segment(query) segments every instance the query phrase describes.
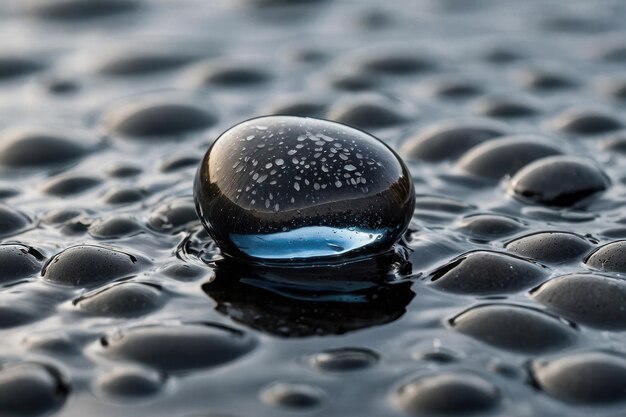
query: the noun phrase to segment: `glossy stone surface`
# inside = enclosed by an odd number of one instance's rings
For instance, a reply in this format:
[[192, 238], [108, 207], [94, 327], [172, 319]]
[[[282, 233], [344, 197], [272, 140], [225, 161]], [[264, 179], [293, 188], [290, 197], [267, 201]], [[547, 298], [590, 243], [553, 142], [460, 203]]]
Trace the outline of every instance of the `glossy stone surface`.
[[450, 325], [454, 330], [496, 347], [521, 353], [531, 354], [553, 350], [569, 345], [576, 337], [576, 331], [557, 317], [546, 314], [539, 310], [515, 305], [501, 304], [484, 304], [469, 309], [461, 313], [450, 320]]
[[24, 362], [20, 363], [4, 364], [0, 369], [0, 414], [8, 416], [31, 416], [46, 415], [62, 407], [70, 390], [57, 369], [51, 366], [46, 366], [36, 363]]
[[438, 268], [431, 276], [432, 285], [439, 290], [446, 292], [461, 294], [493, 295], [502, 294], [518, 291], [538, 282], [545, 276], [547, 271], [538, 265], [520, 258], [501, 253], [486, 251], [476, 251], [461, 256]]
[[239, 258], [275, 262], [294, 260], [307, 261], [323, 259], [328, 260], [381, 253], [390, 248], [408, 226], [414, 208], [414, 191], [411, 177], [404, 163], [390, 148], [372, 136], [344, 125], [310, 118], [279, 116], [253, 119], [235, 126], [221, 135], [207, 152], [202, 162], [194, 184], [196, 207], [205, 227], [225, 255]]
[[44, 267], [41, 274], [44, 280], [55, 284], [75, 286], [93, 286], [120, 278], [133, 276], [138, 273], [147, 262], [144, 258], [106, 247], [91, 245], [79, 245], [67, 249], [53, 256]]
[[626, 282], [622, 279], [592, 274], [570, 274], [554, 278], [534, 289], [530, 294], [533, 298], [561, 315], [578, 323], [603, 329], [616, 330], [626, 329], [626, 311], [624, 307], [626, 303]]
[[174, 326], [152, 326], [148, 325], [134, 328], [124, 332], [113, 333], [101, 339], [101, 353], [106, 356], [125, 360], [141, 364], [165, 372], [186, 372], [220, 366], [236, 359], [252, 351], [257, 343], [255, 338], [238, 330], [222, 325], [210, 323], [199, 323], [197, 324], [181, 324]]
[[621, 354], [599, 351], [588, 351], [575, 353], [547, 361], [535, 361], [532, 365], [533, 376], [540, 387], [550, 395], [568, 403], [594, 405], [622, 402], [626, 399], [626, 361]]
[[496, 407], [501, 399], [501, 395], [497, 387], [481, 377], [470, 373], [444, 372], [439, 374], [420, 377], [401, 386], [393, 396], [393, 400], [397, 407], [412, 416], [433, 415], [472, 415], [486, 412]]
[[549, 206], [561, 207], [580, 206], [586, 204], [609, 188], [610, 181], [606, 174], [596, 165], [585, 159], [567, 156], [554, 156], [540, 159], [524, 167], [511, 179], [510, 192], [522, 200]]

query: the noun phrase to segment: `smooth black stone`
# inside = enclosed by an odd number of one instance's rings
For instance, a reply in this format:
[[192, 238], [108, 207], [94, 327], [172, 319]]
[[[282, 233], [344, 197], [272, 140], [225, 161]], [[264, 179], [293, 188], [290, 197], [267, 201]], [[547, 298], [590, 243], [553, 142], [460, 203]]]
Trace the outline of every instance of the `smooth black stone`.
[[239, 358], [251, 352], [257, 344], [256, 339], [242, 332], [223, 325], [207, 323], [183, 324], [173, 326], [143, 326], [112, 334], [101, 339], [102, 350], [105, 355], [114, 358], [138, 363], [165, 372], [171, 373], [190, 372], [220, 366]]
[[104, 123], [107, 130], [114, 136], [121, 136], [122, 138], [140, 140], [145, 143], [162, 141], [175, 141], [180, 140], [181, 136], [206, 129], [214, 125], [217, 121], [216, 116], [195, 105], [161, 100], [140, 100], [117, 108], [104, 115]]
[[37, 2], [31, 6], [30, 13], [39, 18], [50, 21], [67, 22], [73, 22], [90, 19], [94, 19], [124, 14], [135, 10], [139, 8], [139, 3], [133, 0], [100, 0], [96, 1], [84, 0], [46, 0]]
[[495, 118], [509, 119], [529, 117], [537, 115], [540, 112], [538, 108], [532, 104], [524, 100], [511, 98], [499, 97], [489, 97], [480, 99], [473, 104], [478, 114]]
[[79, 286], [83, 287], [97, 285], [125, 277], [129, 277], [137, 274], [148, 261], [121, 251], [94, 245], [80, 245], [66, 249], [52, 257], [44, 267], [42, 273], [43, 279], [49, 282], [62, 285]]
[[626, 361], [622, 354], [597, 351], [589, 351], [585, 352], [573, 353], [553, 359], [534, 361], [531, 366], [532, 375], [534, 380], [541, 389], [553, 397], [572, 404], [599, 405], [621, 402], [626, 400]]
[[568, 346], [575, 340], [577, 334], [573, 327], [567, 325], [557, 317], [549, 315], [539, 310], [522, 306], [503, 304], [483, 304], [469, 309], [461, 313], [450, 320], [450, 326], [454, 330], [488, 344], [507, 350], [529, 355], [554, 350]]
[[462, 218], [457, 224], [458, 229], [472, 238], [487, 240], [496, 239], [514, 234], [525, 227], [520, 222], [512, 218], [504, 216], [492, 214], [476, 214]]
[[54, 356], [59, 356], [67, 358], [81, 358], [81, 348], [79, 340], [71, 335], [64, 333], [58, 334], [55, 331], [54, 334], [43, 334], [27, 335], [22, 341], [22, 346], [29, 351], [40, 352]]
[[626, 240], [624, 241], [618, 241], [607, 244], [599, 248], [588, 257], [585, 262], [590, 267], [602, 271], [611, 272], [626, 273]]
[[105, 395], [117, 399], [125, 399], [130, 400], [143, 398], [156, 395], [162, 391], [166, 381], [165, 377], [161, 374], [152, 370], [135, 367], [117, 367], [109, 370], [100, 375], [96, 382], [96, 388]]
[[486, 251], [474, 251], [466, 254], [449, 262], [435, 271], [431, 277], [432, 285], [440, 291], [462, 294], [489, 295], [496, 295], [516, 292], [527, 288], [543, 279], [547, 274], [547, 270], [526, 260], [502, 253]]
[[493, 49], [489, 51], [484, 55], [484, 59], [489, 62], [493, 64], [507, 64], [515, 62], [520, 60], [524, 58], [524, 54], [521, 53], [512, 49], [499, 47]]
[[191, 201], [181, 200], [163, 204], [152, 213], [148, 219], [148, 225], [153, 229], [162, 233], [170, 233], [174, 234], [190, 228], [199, 222], [198, 216], [194, 205]]
[[25, 215], [7, 206], [0, 204], [0, 237], [5, 237], [13, 235], [23, 230], [28, 227], [30, 223], [30, 219]]
[[56, 225], [65, 223], [70, 220], [74, 219], [83, 214], [83, 210], [71, 209], [60, 209], [51, 211], [45, 214], [42, 218], [43, 223], [50, 225]]
[[498, 125], [487, 122], [469, 122], [465, 123], [453, 122], [447, 122], [438, 124], [428, 127], [421, 131], [418, 135], [406, 140], [400, 150], [401, 155], [409, 159], [418, 160], [423, 160], [433, 162], [457, 158], [469, 149], [478, 144], [505, 134], [503, 128]]
[[602, 231], [599, 233], [601, 236], [613, 239], [622, 239], [626, 238], [626, 227], [615, 227], [617, 228], [612, 228], [606, 229]]
[[176, 156], [167, 158], [160, 163], [159, 171], [167, 173], [175, 172], [179, 170], [191, 167], [195, 167], [199, 162], [201, 158], [193, 156]]
[[498, 180], [508, 176], [512, 176], [525, 166], [540, 158], [561, 154], [560, 150], [553, 146], [546, 143], [540, 143], [542, 138], [529, 135], [520, 135], [487, 142], [477, 145], [464, 154], [457, 163], [457, 167], [464, 171], [474, 175]]
[[330, 85], [334, 88], [338, 90], [353, 92], [362, 92], [373, 89], [379, 85], [379, 81], [373, 76], [369, 74], [355, 73], [357, 74], [342, 74], [334, 76], [330, 78]]
[[620, 154], [626, 154], [626, 135], [621, 133], [617, 133], [617, 134], [607, 139], [600, 144], [601, 149], [612, 152]]
[[16, 196], [20, 194], [20, 191], [10, 188], [0, 188], [0, 199], [8, 199]]
[[82, 193], [101, 184], [102, 182], [99, 178], [95, 177], [80, 175], [75, 175], [67, 175], [55, 177], [42, 185], [41, 191], [52, 196], [63, 197]]
[[120, 165], [115, 165], [107, 169], [106, 173], [110, 176], [116, 178], [125, 178], [132, 177], [140, 175], [143, 171], [141, 167], [132, 165], [118, 164]]
[[36, 313], [32, 308], [21, 306], [15, 306], [7, 304], [8, 305], [0, 305], [0, 329], [9, 329], [31, 323], [42, 318], [41, 315]]
[[44, 260], [43, 254], [34, 248], [20, 244], [8, 244], [0, 244], [0, 266], [0, 285], [11, 283], [32, 276], [40, 271]]
[[114, 216], [100, 220], [90, 225], [88, 229], [89, 234], [93, 237], [107, 239], [124, 237], [134, 235], [139, 233], [142, 231], [142, 227], [136, 221], [131, 218], [122, 216]]
[[68, 236], [77, 235], [81, 235], [87, 232], [89, 225], [89, 221], [84, 218], [75, 219], [70, 221], [63, 225], [60, 229], [61, 233]]
[[385, 128], [403, 124], [412, 120], [412, 116], [400, 107], [400, 103], [375, 95], [361, 95], [339, 101], [331, 107], [328, 113], [328, 119], [332, 120], [362, 129], [368, 129]]
[[321, 404], [325, 396], [322, 390], [314, 386], [297, 383], [275, 383], [264, 389], [261, 393], [260, 397], [266, 403], [273, 406], [291, 409], [299, 409], [306, 410], [317, 406]]
[[155, 74], [174, 70], [184, 66], [194, 61], [195, 57], [188, 55], [131, 52], [129, 53], [111, 58], [102, 63], [98, 68], [97, 72], [103, 75], [119, 77], [132, 76], [142, 76]]
[[626, 303], [626, 281], [616, 278], [590, 274], [572, 274], [553, 278], [530, 292], [533, 298], [561, 315], [578, 323], [602, 329], [613, 330], [621, 330], [626, 329], [626, 311], [624, 307]]
[[601, 169], [585, 159], [567, 156], [553, 156], [538, 160], [521, 169], [511, 180], [510, 189], [513, 195], [525, 201], [537, 203], [543, 205], [561, 207], [582, 206], [609, 188], [610, 180]]
[[177, 263], [166, 266], [160, 272], [167, 276], [183, 282], [188, 281], [192, 281], [197, 279], [204, 275], [208, 274], [207, 270], [193, 265]]
[[291, 59], [294, 61], [307, 64], [312, 64], [324, 62], [331, 55], [329, 52], [316, 47], [301, 46], [296, 48], [291, 55]]
[[554, 123], [557, 129], [566, 133], [584, 135], [592, 135], [609, 133], [623, 128], [624, 124], [614, 116], [597, 111], [589, 110], [572, 110], [564, 113], [556, 117]]
[[557, 264], [577, 260], [582, 260], [583, 256], [590, 251], [592, 247], [591, 243], [582, 237], [573, 233], [565, 232], [540, 232], [518, 238], [510, 242], [505, 245], [506, 250], [521, 256], [530, 258], [540, 262]]
[[43, 69], [44, 65], [40, 62], [25, 58], [14, 56], [0, 56], [0, 81], [9, 80], [22, 76], [34, 73]]
[[340, 348], [323, 351], [313, 356], [308, 360], [311, 366], [319, 370], [327, 372], [347, 372], [365, 369], [372, 367], [377, 364], [380, 359], [380, 355], [372, 350], [357, 348]]
[[477, 413], [484, 413], [496, 408], [499, 404], [501, 399], [500, 390], [494, 385], [480, 376], [463, 372], [439, 372], [441, 373], [422, 376], [402, 385], [393, 396], [393, 401], [397, 408], [413, 416], [434, 415], [473, 415]]
[[105, 193], [102, 198], [105, 203], [112, 204], [129, 204], [141, 201], [146, 197], [146, 192], [143, 190], [135, 188], [116, 188], [118, 189], [113, 189]]
[[104, 316], [126, 318], [142, 316], [147, 314], [159, 308], [163, 305], [164, 301], [160, 290], [153, 286], [145, 284], [133, 282], [129, 282], [119, 284], [81, 296], [79, 299], [74, 300], [74, 304], [82, 310], [91, 314]]
[[21, 362], [22, 363], [5, 364], [0, 369], [0, 414], [4, 416], [32, 416], [47, 415], [61, 408], [65, 402], [70, 390], [70, 388], [58, 371], [50, 365], [43, 365], [35, 363]]
[[206, 229], [223, 252], [229, 256], [252, 261], [309, 263], [313, 260], [324, 258], [329, 262], [378, 254], [389, 250], [408, 226], [414, 205], [414, 189], [407, 167], [391, 149], [375, 137], [347, 126], [325, 120], [287, 116], [268, 116], [254, 119], [238, 124], [222, 134], [207, 151], [198, 171], [194, 187], [194, 196], [199, 215]]
[[415, 359], [436, 363], [441, 364], [446, 364], [456, 362], [460, 359], [458, 356], [452, 352], [447, 351], [438, 349], [434, 350], [422, 352], [417, 352], [412, 355]]
[[579, 86], [579, 83], [574, 79], [558, 72], [554, 70], [528, 69], [519, 73], [519, 79], [523, 85], [529, 88], [542, 91], [557, 91], [571, 89]]
[[50, 94], [64, 95], [73, 93], [79, 90], [81, 86], [77, 81], [64, 79], [51, 79], [46, 82], [45, 87]]
[[383, 53], [372, 55], [359, 65], [362, 71], [378, 74], [391, 75], [397, 76], [404, 75], [410, 75], [434, 70], [437, 66], [433, 60], [423, 57], [412, 56], [407, 53]]
[[227, 88], [238, 87], [247, 87], [256, 86], [267, 83], [272, 79], [272, 75], [264, 69], [255, 67], [251, 65], [239, 64], [212, 64], [207, 67], [201, 77], [201, 83], [208, 86], [229, 87]]
[[91, 146], [83, 144], [52, 131], [48, 132], [29, 129], [19, 130], [6, 130], [0, 137], [0, 165], [9, 168], [36, 168], [65, 166], [75, 162], [90, 152]]
[[426, 85], [426, 88], [430, 91], [431, 95], [444, 99], [466, 99], [480, 95], [484, 92], [484, 88], [480, 84], [466, 80], [457, 80], [453, 78], [449, 80], [437, 80]]

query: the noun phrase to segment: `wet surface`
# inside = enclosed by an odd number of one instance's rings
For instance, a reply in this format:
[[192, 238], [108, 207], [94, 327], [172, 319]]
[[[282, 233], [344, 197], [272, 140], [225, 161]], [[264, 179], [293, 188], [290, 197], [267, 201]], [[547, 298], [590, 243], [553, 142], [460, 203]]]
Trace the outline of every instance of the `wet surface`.
[[[0, 415], [15, 416], [330, 416], [623, 416], [626, 412], [626, 280], [626, 191], [625, 150], [626, 46], [623, 27], [626, 5], [617, 0], [586, 2], [441, 1], [237, 0], [159, 2], [135, 0], [48, 0], [0, 4], [0, 179]], [[405, 205], [377, 211], [380, 224], [397, 229], [382, 247], [334, 265], [271, 265], [224, 258], [197, 216], [193, 195], [193, 180], [203, 155], [221, 133], [245, 120], [266, 115], [316, 117], [346, 124], [379, 138], [405, 160], [415, 189], [415, 206], [407, 229], [389, 252], [384, 251], [403, 230]], [[286, 205], [317, 196], [341, 213], [332, 227], [358, 227], [335, 204], [361, 183], [358, 150], [348, 150], [329, 167], [331, 183], [289, 172], [289, 193], [271, 196], [271, 210], [283, 215]], [[261, 150], [264, 160], [254, 184], [271, 193], [270, 172], [293, 161]], [[390, 186], [383, 174], [366, 172], [376, 193]], [[251, 202], [251, 191], [240, 198], [265, 210], [266, 198]], [[250, 156], [235, 148], [222, 159]], [[280, 128], [268, 125], [264, 134], [281, 136]], [[301, 155], [315, 160], [317, 143]], [[359, 205], [349, 208], [376, 217]], [[332, 183], [332, 196], [320, 188]], [[236, 225], [221, 223], [231, 233]], [[331, 178], [341, 168], [341, 180]]]

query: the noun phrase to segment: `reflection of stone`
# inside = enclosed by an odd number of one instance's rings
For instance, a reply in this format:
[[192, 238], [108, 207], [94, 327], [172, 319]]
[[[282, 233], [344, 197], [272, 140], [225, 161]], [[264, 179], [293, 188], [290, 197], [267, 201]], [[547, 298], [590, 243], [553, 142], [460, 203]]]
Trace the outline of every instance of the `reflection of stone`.
[[341, 334], [394, 321], [405, 313], [405, 308], [414, 296], [410, 282], [390, 282], [395, 273], [410, 271], [410, 265], [395, 254], [338, 266], [277, 268], [258, 265], [243, 265], [224, 260], [216, 263], [215, 278], [202, 286], [203, 290], [217, 303], [216, 309], [236, 321], [263, 332], [282, 337], [302, 337], [333, 334]]

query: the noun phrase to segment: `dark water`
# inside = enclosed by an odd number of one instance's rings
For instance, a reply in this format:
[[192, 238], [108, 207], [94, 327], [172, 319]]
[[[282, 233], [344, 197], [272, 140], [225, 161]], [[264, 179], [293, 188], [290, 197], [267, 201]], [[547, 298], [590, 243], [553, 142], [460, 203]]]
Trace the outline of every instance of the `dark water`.
[[[293, 416], [626, 416], [626, 250], [624, 101], [626, 97], [624, 22], [626, 7], [621, 1], [408, 1], [256, 0], [222, 1], [59, 0], [0, 3], [0, 239], [0, 416]], [[327, 118], [365, 130], [396, 149], [406, 160], [416, 187], [415, 210], [408, 231], [391, 252], [339, 266], [284, 268], [225, 261], [198, 220], [193, 203], [193, 179], [203, 153], [220, 133], [243, 120], [270, 113]]]

